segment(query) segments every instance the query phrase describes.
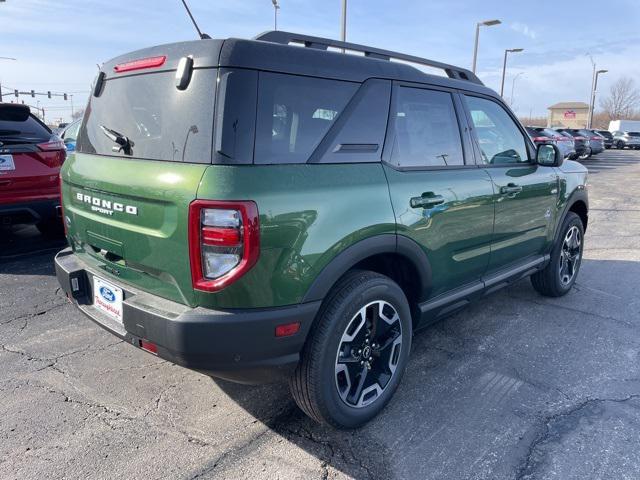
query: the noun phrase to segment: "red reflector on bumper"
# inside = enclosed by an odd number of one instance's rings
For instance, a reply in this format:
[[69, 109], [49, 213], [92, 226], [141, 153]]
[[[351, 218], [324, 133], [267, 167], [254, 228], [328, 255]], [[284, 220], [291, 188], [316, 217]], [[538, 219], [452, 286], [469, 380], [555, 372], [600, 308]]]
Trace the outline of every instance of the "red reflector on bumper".
[[300, 322], [292, 322], [294, 323], [285, 324], [276, 326], [275, 331], [275, 337], [281, 337], [290, 336], [296, 334], [300, 329]]
[[140, 339], [142, 340], [139, 340], [139, 345], [142, 349], [154, 354], [157, 354], [158, 349], [156, 344], [153, 343], [145, 340]]

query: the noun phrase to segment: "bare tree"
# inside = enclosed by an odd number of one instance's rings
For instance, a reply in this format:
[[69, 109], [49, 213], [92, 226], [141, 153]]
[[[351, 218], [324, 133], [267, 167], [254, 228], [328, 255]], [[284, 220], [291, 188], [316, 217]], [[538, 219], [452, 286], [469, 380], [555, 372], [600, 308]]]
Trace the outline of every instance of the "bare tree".
[[84, 114], [85, 110], [83, 109], [79, 109], [73, 112], [72, 119], [75, 120], [81, 118]]
[[600, 102], [602, 108], [610, 120], [632, 118], [635, 114], [640, 102], [640, 91], [636, 88], [634, 80], [628, 77], [622, 77], [611, 86], [608, 96], [603, 98]]

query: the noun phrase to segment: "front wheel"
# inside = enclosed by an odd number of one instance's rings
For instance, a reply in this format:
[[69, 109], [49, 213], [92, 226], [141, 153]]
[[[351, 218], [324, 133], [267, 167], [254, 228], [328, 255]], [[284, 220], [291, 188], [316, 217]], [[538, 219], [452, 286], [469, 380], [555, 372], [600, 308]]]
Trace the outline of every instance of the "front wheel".
[[317, 421], [339, 428], [356, 428], [366, 423], [378, 414], [390, 400], [399, 384], [407, 364], [411, 345], [412, 329], [411, 315], [407, 299], [400, 287], [388, 277], [370, 271], [354, 271], [348, 273], [331, 291], [322, 307], [302, 353], [301, 361], [290, 381], [291, 392], [298, 406], [309, 416]]
[[580, 216], [569, 211], [562, 225], [560, 235], [552, 250], [549, 264], [542, 270], [532, 275], [531, 282], [536, 291], [542, 295], [552, 297], [562, 296], [569, 292], [577, 278], [582, 258], [584, 243], [584, 228]]
[[585, 160], [589, 158], [591, 156], [592, 152], [590, 148], [587, 148], [579, 157], [580, 160]]
[[625, 145], [623, 141], [619, 140], [616, 144], [616, 148], [619, 149], [624, 149], [625, 147]]

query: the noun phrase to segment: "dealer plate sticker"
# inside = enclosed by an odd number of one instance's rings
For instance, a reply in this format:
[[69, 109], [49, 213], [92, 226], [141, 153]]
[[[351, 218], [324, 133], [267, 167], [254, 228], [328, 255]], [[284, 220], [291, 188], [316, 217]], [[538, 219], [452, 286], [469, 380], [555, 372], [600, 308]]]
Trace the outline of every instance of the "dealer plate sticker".
[[0, 171], [6, 171], [15, 170], [15, 166], [14, 162], [13, 157], [12, 155], [0, 155]]
[[98, 277], [93, 276], [93, 295], [94, 307], [122, 324], [122, 316], [123, 293], [122, 289], [115, 286]]

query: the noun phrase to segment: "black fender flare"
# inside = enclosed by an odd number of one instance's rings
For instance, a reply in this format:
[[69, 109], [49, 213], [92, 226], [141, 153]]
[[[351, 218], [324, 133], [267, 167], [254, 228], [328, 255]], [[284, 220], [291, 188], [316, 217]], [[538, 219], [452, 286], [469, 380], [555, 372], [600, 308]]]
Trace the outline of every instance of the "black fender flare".
[[393, 234], [382, 234], [363, 239], [348, 247], [333, 258], [322, 270], [312, 283], [301, 302], [310, 302], [324, 299], [330, 290], [341, 277], [358, 263], [372, 256], [385, 253], [401, 255], [411, 262], [415, 267], [419, 277], [416, 281], [420, 281], [423, 297], [431, 287], [432, 269], [426, 254], [419, 244], [405, 236]]
[[[571, 194], [565, 204], [563, 208], [562, 213], [559, 217], [559, 220], [556, 225], [556, 230], [554, 236], [554, 246], [559, 239], [561, 233], [560, 228], [564, 221], [572, 206], [578, 201], [582, 201], [586, 205], [588, 213], [589, 205], [587, 192], [585, 187], [579, 188], [578, 186]], [[586, 224], [585, 226], [585, 232], [586, 230]]]

